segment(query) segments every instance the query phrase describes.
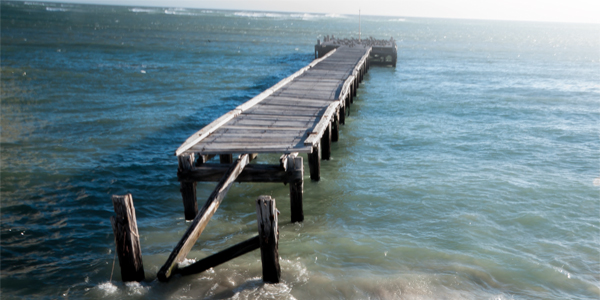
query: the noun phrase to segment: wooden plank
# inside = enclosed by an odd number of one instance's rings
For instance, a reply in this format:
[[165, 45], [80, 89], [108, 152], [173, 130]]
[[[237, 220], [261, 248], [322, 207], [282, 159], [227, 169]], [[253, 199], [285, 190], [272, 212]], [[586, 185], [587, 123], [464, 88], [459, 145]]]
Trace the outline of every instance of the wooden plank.
[[203, 145], [215, 143], [233, 143], [237, 142], [241, 143], [262, 142], [267, 143], [286, 141], [290, 142], [290, 143], [296, 140], [303, 140], [305, 135], [299, 136], [301, 135], [295, 136], [281, 136], [273, 137], [268, 135], [255, 138], [242, 135], [223, 136], [217, 139], [211, 140], [211, 138], [206, 139], [197, 145], [197, 146], [201, 144]]
[[264, 130], [284, 130], [288, 131], [293, 130], [297, 131], [301, 130], [305, 130], [309, 127], [308, 126], [298, 127], [290, 127], [276, 126], [266, 124], [266, 125], [262, 126], [254, 125], [255, 126], [249, 125], [236, 125], [224, 126], [221, 128], [228, 129], [239, 129], [246, 130], [244, 129]]
[[241, 153], [265, 153], [269, 151], [281, 152], [294, 151], [299, 151], [300, 149], [308, 146], [298, 143], [297, 145], [283, 144], [278, 144], [258, 145], [254, 146], [250, 145], [246, 146], [231, 144], [215, 144], [207, 145], [201, 149], [200, 153], [205, 153], [207, 154], [228, 152]]
[[281, 274], [279, 262], [278, 247], [279, 234], [278, 225], [278, 215], [275, 202], [276, 201], [269, 196], [260, 196], [256, 202], [257, 219], [260, 245], [262, 267], [263, 281], [267, 283], [279, 283]]
[[329, 99], [324, 101], [321, 100], [317, 101], [306, 99], [299, 98], [294, 101], [288, 100], [270, 99], [265, 101], [260, 105], [291, 107], [309, 108], [316, 109], [326, 107], [334, 100]]
[[190, 137], [176, 150], [175, 154], [178, 156], [184, 152], [216, 130], [221, 126], [241, 113], [241, 110], [232, 110], [217, 119], [194, 134]]
[[139, 236], [135, 211], [131, 194], [127, 194], [122, 196], [116, 195], [111, 196], [116, 216], [111, 216], [111, 222], [115, 238], [115, 243], [116, 251], [118, 255], [122, 281], [126, 282], [131, 281], [143, 281], [145, 278]]
[[287, 116], [267, 115], [266, 115], [243, 114], [236, 118], [236, 120], [266, 120], [287, 121], [306, 121], [313, 120], [316, 118], [313, 116]]
[[297, 127], [304, 128], [311, 127], [315, 126], [318, 122], [318, 118], [313, 118], [300, 121], [290, 120], [292, 121], [284, 120], [267, 120], [245, 119], [237, 118], [233, 121], [224, 126], [232, 125], [233, 126], [250, 126], [273, 127]]
[[271, 111], [290, 112], [297, 112], [298, 114], [307, 113], [317, 113], [320, 111], [324, 111], [328, 104], [323, 106], [311, 107], [295, 106], [290, 104], [288, 105], [279, 105], [266, 103], [262, 103], [253, 108], [259, 111], [267, 110]]
[[[291, 169], [286, 169], [280, 165], [266, 164], [248, 164], [235, 180], [235, 182], [274, 182], [285, 183], [300, 180], [303, 176], [303, 170]], [[189, 172], [178, 172], [177, 176], [180, 182], [216, 182], [220, 180], [230, 167], [229, 165], [219, 164], [205, 164]]]
[[[295, 97], [277, 96], [272, 96], [265, 100], [265, 102], [274, 102], [272, 101], [279, 102], [288, 102], [286, 101], [295, 102], [300, 101], [308, 103], [322, 104], [322, 103], [331, 101], [330, 99], [310, 98], [299, 98]], [[344, 82], [340, 83], [343, 84]]]
[[317, 144], [322, 136], [324, 131], [329, 125], [330, 121], [337, 109], [340, 103], [335, 102], [330, 105], [321, 119], [318, 125], [314, 128], [312, 133], [308, 137], [305, 141], [304, 144], [308, 146], [313, 146]]
[[230, 187], [238, 176], [249, 162], [249, 158], [248, 154], [244, 154], [230, 167], [206, 202], [185, 233], [165, 263], [156, 275], [160, 281], [167, 281], [179, 262], [183, 261], [197, 240], [222, 201]]
[[205, 154], [216, 154], [224, 152], [245, 153], [243, 154], [256, 153], [286, 153], [290, 152], [309, 153], [313, 152], [311, 146], [301, 146], [301, 142], [296, 146], [289, 146], [275, 145], [268, 147], [254, 147], [232, 148], [218, 148], [196, 149], [192, 151]]
[[229, 142], [217, 140], [213, 142], [209, 143], [203, 143], [205, 149], [218, 148], [235, 148], [246, 147], [250, 148], [255, 147], [260, 148], [268, 146], [282, 145], [293, 146], [297, 145], [301, 146], [305, 145], [301, 142], [303, 141], [302, 137], [296, 137], [292, 140], [270, 141], [259, 140], [255, 141], [249, 141], [245, 142], [237, 141]]
[[228, 135], [241, 134], [249, 136], [259, 136], [271, 134], [276, 135], [288, 136], [301, 135], [306, 134], [306, 129], [290, 130], [282, 130], [260, 129], [255, 129], [247, 128], [249, 129], [224, 128], [215, 133], [215, 135], [221, 134], [225, 135], [226, 134]]
[[184, 276], [189, 275], [200, 273], [229, 261], [240, 256], [252, 251], [260, 248], [259, 235], [235, 245], [220, 252], [207, 257], [190, 265], [186, 267], [181, 269], [177, 269], [176, 272]]
[[251, 112], [252, 114], [257, 115], [263, 115], [282, 116], [280, 117], [288, 116], [309, 117], [319, 117], [323, 115], [323, 114], [322, 110], [319, 110], [313, 113], [307, 111], [297, 112], [299, 111], [282, 110], [275, 110], [259, 109], [261, 110], [256, 110]]

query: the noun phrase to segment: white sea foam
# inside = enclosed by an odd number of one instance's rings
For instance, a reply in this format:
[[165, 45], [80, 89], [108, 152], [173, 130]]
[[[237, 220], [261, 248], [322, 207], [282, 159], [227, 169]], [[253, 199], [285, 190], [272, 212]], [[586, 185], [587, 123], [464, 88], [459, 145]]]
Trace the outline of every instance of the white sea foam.
[[106, 296], [111, 295], [117, 292], [118, 289], [117, 286], [116, 286], [110, 282], [106, 282], [97, 286], [98, 289], [102, 291], [103, 291]]
[[283, 19], [306, 20], [311, 20], [325, 17], [328, 18], [341, 18], [341, 16], [336, 14], [329, 14], [325, 15], [304, 13], [305, 14], [300, 14], [294, 13], [290, 14], [278, 13], [256, 12], [237, 12], [232, 15], [239, 17], [253, 18], [257, 19], [260, 18]]
[[69, 9], [56, 7], [46, 7], [46, 11], [57, 12], [65, 12], [70, 11]]
[[178, 263], [178, 267], [181, 268], [187, 267], [187, 266], [191, 265], [197, 261], [194, 259], [185, 258], [182, 262]]
[[198, 16], [202, 14], [202, 13], [195, 12], [190, 10], [179, 8], [172, 8], [168, 9], [166, 9], [165, 8], [164, 13], [170, 15], [191, 16]]
[[147, 293], [150, 289], [150, 287], [149, 286], [145, 286], [142, 284], [138, 282], [126, 282], [125, 285], [127, 289], [127, 293], [129, 296], [138, 295], [143, 295]]
[[138, 8], [130, 8], [129, 11], [137, 13], [148, 13], [155, 14], [160, 12], [160, 10], [158, 9], [139, 8]]
[[24, 5], [37, 6], [45, 6], [48, 4], [41, 2], [24, 2]]

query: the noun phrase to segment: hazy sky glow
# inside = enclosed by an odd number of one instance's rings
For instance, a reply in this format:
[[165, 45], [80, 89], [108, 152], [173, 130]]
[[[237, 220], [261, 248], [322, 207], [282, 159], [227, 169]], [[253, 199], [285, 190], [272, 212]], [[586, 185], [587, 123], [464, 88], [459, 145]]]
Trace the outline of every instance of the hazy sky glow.
[[266, 11], [297, 12], [345, 14], [358, 14], [359, 7], [364, 15], [379, 15], [417, 17], [451, 18], [513, 20], [562, 22], [600, 23], [600, 1], [596, 0], [394, 0], [270, 0], [221, 0], [217, 1], [181, 0], [95, 0], [88, 1], [82, 0], [65, 0], [63, 1], [45, 1], [49, 2], [66, 2], [142, 6], [178, 7], [216, 9]]

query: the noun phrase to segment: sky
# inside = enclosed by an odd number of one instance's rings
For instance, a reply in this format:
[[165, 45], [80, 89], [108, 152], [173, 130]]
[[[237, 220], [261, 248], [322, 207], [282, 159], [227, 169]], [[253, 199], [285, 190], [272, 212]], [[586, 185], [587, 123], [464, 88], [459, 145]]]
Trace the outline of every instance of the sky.
[[351, 14], [358, 14], [359, 8], [362, 15], [380, 15], [408, 17], [454, 18], [467, 19], [508, 20], [555, 22], [600, 23], [600, 0], [268, 0], [165, 0], [51, 0], [43, 2], [61, 2], [118, 5], [147, 6], [239, 10], [289, 12], [323, 13], [344, 15]]

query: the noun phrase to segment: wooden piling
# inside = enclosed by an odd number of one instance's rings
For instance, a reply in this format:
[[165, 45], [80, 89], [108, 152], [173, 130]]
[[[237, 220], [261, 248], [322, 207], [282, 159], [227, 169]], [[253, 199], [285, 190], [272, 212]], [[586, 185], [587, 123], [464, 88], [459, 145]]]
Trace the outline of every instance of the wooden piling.
[[279, 235], [278, 226], [278, 216], [275, 201], [271, 196], [260, 196], [256, 202], [257, 219], [261, 254], [263, 281], [267, 283], [280, 283], [281, 272], [279, 263], [278, 246], [278, 239]]
[[232, 164], [221, 180], [200, 211], [196, 216], [186, 232], [174, 249], [168, 259], [156, 275], [160, 281], [167, 281], [170, 277], [179, 262], [183, 261], [197, 240], [222, 201], [230, 188], [249, 161], [249, 154], [244, 154]]
[[116, 195], [111, 196], [116, 216], [111, 216], [111, 222], [115, 238], [116, 249], [119, 260], [119, 264], [121, 269], [121, 277], [123, 282], [132, 281], [143, 281], [145, 278], [140, 244], [135, 211], [131, 194], [127, 194], [122, 196]]
[[331, 124], [329, 124], [324, 132], [322, 137], [321, 140], [321, 159], [324, 160], [330, 160], [331, 156], [331, 144], [332, 140], [331, 135]]
[[289, 182], [290, 196], [291, 220], [292, 223], [304, 221], [303, 206], [303, 189], [304, 185], [303, 174], [304, 169], [303, 164], [303, 158], [297, 155], [296, 153], [286, 155], [282, 155], [281, 162], [285, 169], [291, 179]]
[[[198, 212], [196, 190], [197, 182], [180, 182], [180, 191], [182, 195], [183, 204], [184, 208], [184, 215], [186, 220], [193, 220]], [[178, 168], [179, 173], [185, 173], [193, 171], [194, 167], [194, 161], [195, 159], [193, 154], [185, 154], [178, 156], [179, 170]]]
[[320, 155], [320, 145], [318, 142], [317, 145], [313, 146], [312, 151], [312, 153], [309, 153], [308, 156], [309, 163], [310, 175], [311, 180], [315, 181], [319, 181], [320, 179], [320, 160], [321, 162]]
[[332, 142], [338, 142], [339, 140], [339, 118], [340, 120], [339, 114], [340, 116], [339, 110], [338, 110], [333, 118], [331, 126], [332, 126], [331, 131], [331, 138]]

